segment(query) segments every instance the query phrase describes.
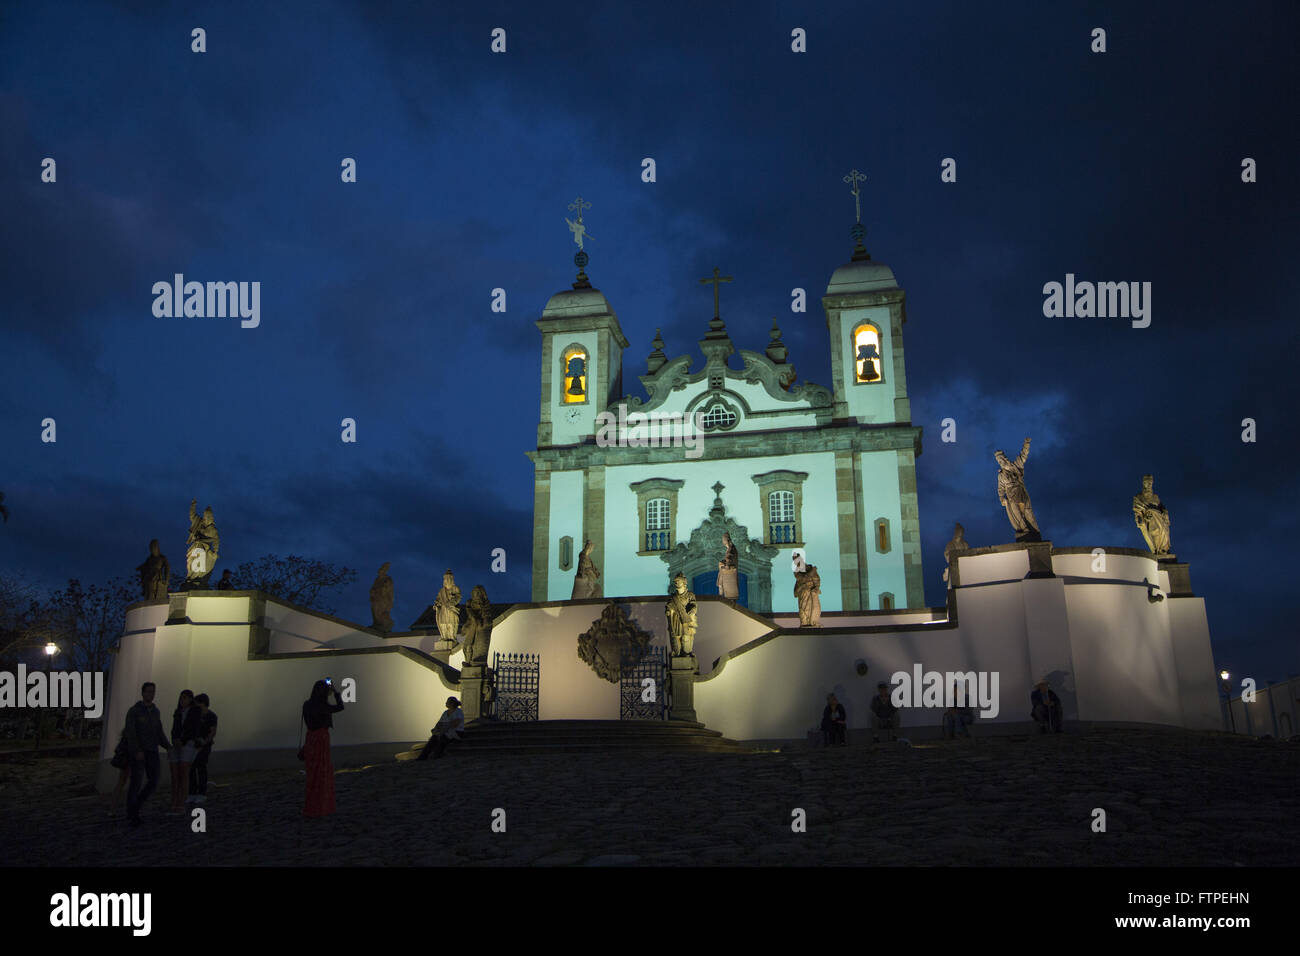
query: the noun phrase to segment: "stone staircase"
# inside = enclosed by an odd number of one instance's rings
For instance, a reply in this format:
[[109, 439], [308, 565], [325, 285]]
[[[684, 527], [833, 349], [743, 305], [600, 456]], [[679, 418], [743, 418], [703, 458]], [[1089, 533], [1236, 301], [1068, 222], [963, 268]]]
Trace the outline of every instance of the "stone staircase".
[[[749, 749], [698, 722], [651, 720], [555, 720], [522, 722], [478, 720], [467, 724], [463, 742], [449, 750], [447, 756], [502, 754], [508, 755], [583, 752], [671, 752], [694, 753], [749, 753]], [[395, 755], [398, 760], [414, 760], [427, 742], [427, 738], [412, 745], [412, 749]]]

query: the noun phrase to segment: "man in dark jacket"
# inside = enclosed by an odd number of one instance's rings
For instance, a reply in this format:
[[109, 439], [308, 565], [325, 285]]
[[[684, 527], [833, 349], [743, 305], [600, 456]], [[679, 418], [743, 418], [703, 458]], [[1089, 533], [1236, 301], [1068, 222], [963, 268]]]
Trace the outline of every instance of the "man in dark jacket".
[[158, 708], [153, 703], [157, 687], [152, 681], [142, 685], [142, 698], [127, 711], [124, 731], [131, 770], [127, 799], [128, 819], [132, 827], [141, 824], [139, 813], [140, 807], [156, 788], [160, 767], [158, 746], [170, 750], [171, 746], [163, 729]]
[[1049, 725], [1055, 733], [1062, 733], [1063, 708], [1060, 699], [1050, 688], [1047, 679], [1043, 678], [1036, 683], [1035, 689], [1031, 694], [1031, 715], [1037, 726], [1039, 733], [1047, 733]]

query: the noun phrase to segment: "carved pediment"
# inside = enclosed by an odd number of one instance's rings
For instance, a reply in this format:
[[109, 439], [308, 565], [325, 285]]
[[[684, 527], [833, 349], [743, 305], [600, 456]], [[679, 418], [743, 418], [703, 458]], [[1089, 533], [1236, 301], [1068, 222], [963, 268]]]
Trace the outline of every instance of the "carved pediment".
[[578, 637], [578, 656], [601, 678], [612, 683], [618, 683], [623, 665], [636, 663], [644, 657], [650, 647], [653, 635], [639, 627], [627, 614], [621, 605], [611, 602], [602, 611], [600, 618], [593, 622], [589, 630]]
[[740, 354], [744, 362], [744, 370], [736, 374], [746, 382], [762, 385], [770, 397], [782, 402], [807, 402], [813, 407], [831, 406], [831, 394], [825, 387], [806, 382], [786, 390], [785, 386], [794, 381], [795, 371], [793, 365], [775, 362], [763, 354], [741, 349]]

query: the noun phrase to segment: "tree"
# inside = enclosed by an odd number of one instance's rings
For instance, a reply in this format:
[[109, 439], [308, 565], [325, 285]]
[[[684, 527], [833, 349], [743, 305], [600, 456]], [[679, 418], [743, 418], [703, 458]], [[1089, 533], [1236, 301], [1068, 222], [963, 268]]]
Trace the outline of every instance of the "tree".
[[59, 646], [68, 670], [87, 671], [108, 671], [110, 662], [109, 655], [123, 634], [126, 606], [139, 599], [139, 594], [120, 576], [103, 585], [82, 586], [79, 580], [71, 578], [65, 588], [55, 591], [42, 605], [39, 623], [40, 641], [52, 640]]
[[22, 649], [36, 645], [38, 636], [35, 630], [42, 610], [37, 590], [31, 585], [10, 577], [0, 576], [0, 662], [9, 663]]
[[257, 590], [280, 598], [286, 602], [330, 614], [334, 613], [334, 607], [317, 606], [323, 596], [347, 586], [356, 580], [356, 571], [324, 561], [292, 555], [282, 558], [275, 554], [268, 554], [258, 559], [238, 565], [234, 572], [235, 588], [245, 590]]

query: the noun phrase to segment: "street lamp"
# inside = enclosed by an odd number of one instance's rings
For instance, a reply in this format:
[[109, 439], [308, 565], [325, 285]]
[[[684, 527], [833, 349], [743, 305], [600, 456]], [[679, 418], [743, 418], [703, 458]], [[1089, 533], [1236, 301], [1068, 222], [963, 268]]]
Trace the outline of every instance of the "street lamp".
[[[58, 654], [60, 649], [55, 642], [49, 641], [44, 647], [44, 651], [46, 655], [46, 664], [45, 668], [46, 682], [46, 697], [48, 702], [50, 690], [50, 674], [53, 657]], [[40, 743], [44, 715], [38, 715], [34, 750], [38, 751]]]
[[1222, 669], [1219, 673], [1219, 677], [1222, 683], [1231, 724], [1232, 731], [1235, 735], [1235, 716], [1231, 704], [1231, 691], [1230, 674], [1227, 669]]

